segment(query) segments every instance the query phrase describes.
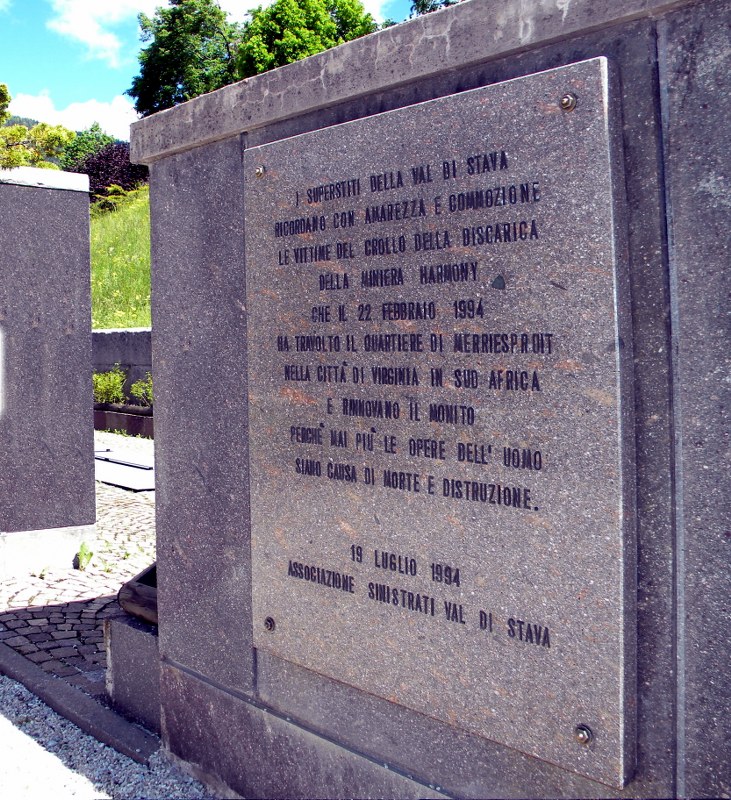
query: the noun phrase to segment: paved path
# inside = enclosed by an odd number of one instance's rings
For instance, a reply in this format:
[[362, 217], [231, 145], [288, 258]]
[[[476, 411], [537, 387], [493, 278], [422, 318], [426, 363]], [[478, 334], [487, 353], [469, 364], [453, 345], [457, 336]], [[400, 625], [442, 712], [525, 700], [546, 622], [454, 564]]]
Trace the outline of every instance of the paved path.
[[[136, 492], [96, 483], [97, 517], [96, 540], [88, 543], [95, 556], [83, 572], [76, 569], [49, 570], [41, 575], [21, 575], [0, 583], [0, 641], [49, 673], [62, 678], [102, 703], [106, 703], [105, 682], [106, 659], [104, 650], [103, 625], [105, 618], [123, 614], [116, 601], [116, 594], [122, 584], [155, 561], [154, 492]], [[152, 451], [153, 441], [100, 433], [95, 434], [96, 448], [108, 447], [133, 454]]]

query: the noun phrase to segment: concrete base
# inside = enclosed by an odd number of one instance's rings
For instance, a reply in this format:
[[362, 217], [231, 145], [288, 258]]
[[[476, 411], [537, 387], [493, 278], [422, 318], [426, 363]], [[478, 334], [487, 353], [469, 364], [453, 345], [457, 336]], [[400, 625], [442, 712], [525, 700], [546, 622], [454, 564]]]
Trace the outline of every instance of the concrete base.
[[[250, 798], [339, 798], [348, 797], [371, 798], [438, 798], [447, 796], [437, 789], [362, 754], [341, 746], [260, 707], [244, 697], [226, 692], [174, 666], [162, 664], [163, 738], [166, 746], [184, 762], [193, 775], [219, 793], [224, 786], [239, 796]], [[232, 796], [227, 790], [224, 796]]]
[[158, 734], [160, 730], [160, 673], [157, 628], [127, 616], [127, 617], [105, 620], [104, 631], [107, 660], [106, 688], [115, 708], [129, 718], [141, 723]]
[[71, 568], [82, 542], [92, 543], [96, 537], [95, 525], [83, 525], [41, 530], [0, 532], [0, 580], [7, 580], [19, 575], [30, 573], [39, 573], [47, 568]]

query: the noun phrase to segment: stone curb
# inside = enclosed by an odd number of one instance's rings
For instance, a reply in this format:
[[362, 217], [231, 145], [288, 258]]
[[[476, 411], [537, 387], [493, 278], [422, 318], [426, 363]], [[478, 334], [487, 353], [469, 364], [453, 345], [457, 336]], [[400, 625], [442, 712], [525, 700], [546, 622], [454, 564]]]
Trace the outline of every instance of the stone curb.
[[0, 673], [22, 684], [59, 714], [75, 724], [83, 731], [108, 746], [138, 762], [147, 766], [150, 758], [161, 746], [158, 737], [127, 721], [114, 712], [100, 705], [92, 698], [59, 678], [47, 673], [5, 644], [0, 643]]

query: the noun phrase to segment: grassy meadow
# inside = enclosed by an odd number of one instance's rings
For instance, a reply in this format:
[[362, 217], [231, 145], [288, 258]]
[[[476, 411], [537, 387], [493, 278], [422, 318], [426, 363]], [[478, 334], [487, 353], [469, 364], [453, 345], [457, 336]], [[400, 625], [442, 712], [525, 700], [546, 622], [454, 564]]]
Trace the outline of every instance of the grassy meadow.
[[145, 186], [114, 198], [115, 209], [105, 210], [96, 206], [92, 208], [91, 221], [91, 253], [92, 327], [96, 329], [111, 328], [147, 327], [151, 326], [150, 295], [150, 247], [149, 188]]

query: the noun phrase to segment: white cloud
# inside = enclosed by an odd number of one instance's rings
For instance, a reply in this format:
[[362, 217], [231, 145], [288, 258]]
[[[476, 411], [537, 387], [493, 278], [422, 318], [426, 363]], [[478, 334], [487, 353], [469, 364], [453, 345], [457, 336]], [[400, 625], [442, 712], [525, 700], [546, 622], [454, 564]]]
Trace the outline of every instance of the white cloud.
[[[165, 0], [49, 0], [54, 14], [46, 23], [49, 28], [69, 39], [85, 45], [90, 58], [106, 61], [109, 66], [115, 68], [134, 59], [136, 53], [125, 52], [123, 42], [114, 31], [115, 26], [134, 20], [140, 12], [152, 17], [156, 8], [164, 4]], [[240, 22], [244, 20], [248, 10], [259, 5], [268, 5], [271, 0], [218, 0], [221, 7], [230, 14], [232, 20]], [[365, 9], [379, 21], [384, 19], [383, 8], [387, 0], [364, 0]], [[13, 0], [0, 0], [0, 10], [7, 6]]]
[[383, 22], [385, 18], [384, 7], [387, 3], [386, 0], [362, 0], [365, 11], [370, 13], [377, 22]]
[[[115, 68], [126, 62], [134, 59], [137, 53], [125, 53], [123, 42], [114, 31], [115, 26], [136, 19], [140, 12], [152, 17], [157, 7], [166, 5], [165, 0], [50, 0], [54, 15], [47, 21], [47, 27], [65, 37], [85, 45], [90, 58], [106, 61], [109, 66]], [[258, 0], [220, 0], [221, 7], [228, 12], [233, 20], [242, 22], [248, 9], [259, 4]], [[12, 0], [0, 0], [0, 10], [3, 4]], [[262, 4], [267, 5], [266, 0]]]
[[50, 0], [55, 15], [46, 23], [48, 27], [63, 36], [86, 45], [90, 58], [106, 61], [110, 67], [116, 67], [129, 58], [124, 58], [122, 41], [113, 31], [114, 26], [132, 20], [141, 12], [152, 15], [161, 0]]
[[124, 96], [117, 96], [110, 102], [102, 102], [95, 100], [73, 103], [63, 109], [56, 109], [53, 101], [49, 94], [31, 95], [21, 93], [13, 97], [9, 109], [11, 114], [53, 124], [59, 124], [71, 130], [78, 131], [86, 129], [94, 122], [98, 122], [103, 130], [116, 138], [129, 141], [129, 125], [138, 118], [131, 100]]
[[240, 22], [244, 20], [247, 13], [250, 9], [255, 8], [260, 5], [265, 6], [270, 4], [272, 0], [219, 0], [219, 4], [224, 11], [228, 12], [232, 21]]

